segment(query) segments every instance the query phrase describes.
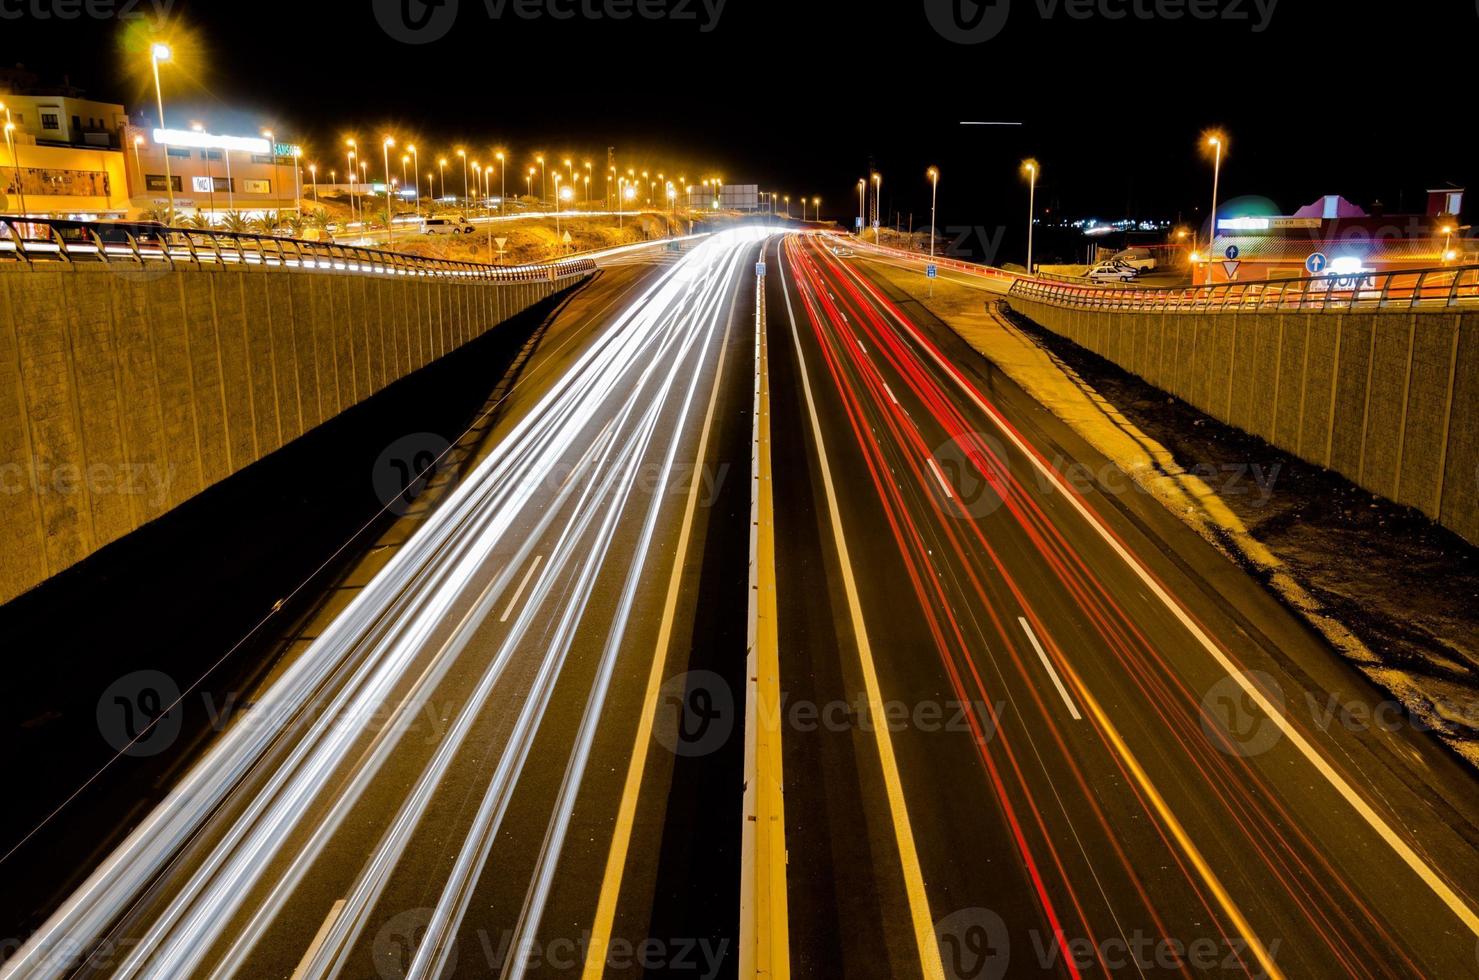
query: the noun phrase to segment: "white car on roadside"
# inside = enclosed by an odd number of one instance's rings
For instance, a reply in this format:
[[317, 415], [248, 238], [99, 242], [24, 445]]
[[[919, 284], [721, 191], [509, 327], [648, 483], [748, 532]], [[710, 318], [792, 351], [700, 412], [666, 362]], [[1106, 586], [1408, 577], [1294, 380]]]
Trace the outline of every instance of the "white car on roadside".
[[1135, 280], [1140, 274], [1140, 270], [1130, 265], [1112, 262], [1104, 262], [1090, 269], [1086, 274], [1086, 278], [1094, 282], [1102, 283], [1109, 282], [1129, 283]]

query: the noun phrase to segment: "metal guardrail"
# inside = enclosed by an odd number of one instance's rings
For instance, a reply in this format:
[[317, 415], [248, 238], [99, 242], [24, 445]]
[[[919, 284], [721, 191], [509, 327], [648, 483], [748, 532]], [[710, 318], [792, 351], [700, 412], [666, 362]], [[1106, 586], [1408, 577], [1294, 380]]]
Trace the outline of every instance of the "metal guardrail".
[[934, 264], [940, 267], [986, 278], [1009, 281], [1018, 279], [1019, 275], [999, 268], [955, 259], [938, 254], [933, 258], [925, 251], [916, 252], [866, 241], [858, 237], [838, 235], [837, 237], [846, 237], [851, 247], [888, 254], [904, 259]]
[[556, 281], [596, 271], [596, 262], [585, 258], [511, 267], [433, 258], [362, 247], [216, 230], [170, 227], [140, 223], [103, 223], [36, 219], [0, 216], [0, 261], [23, 262], [29, 266], [47, 262], [75, 264], [81, 262], [184, 265], [196, 267], [253, 266], [502, 283]]
[[1359, 274], [1352, 276], [1333, 275], [1296, 279], [1224, 283], [1206, 286], [1145, 288], [1066, 284], [1040, 279], [1020, 279], [1010, 288], [1009, 295], [1075, 308], [1128, 312], [1333, 312], [1359, 310], [1446, 308], [1479, 303], [1479, 266], [1469, 265], [1432, 269]]

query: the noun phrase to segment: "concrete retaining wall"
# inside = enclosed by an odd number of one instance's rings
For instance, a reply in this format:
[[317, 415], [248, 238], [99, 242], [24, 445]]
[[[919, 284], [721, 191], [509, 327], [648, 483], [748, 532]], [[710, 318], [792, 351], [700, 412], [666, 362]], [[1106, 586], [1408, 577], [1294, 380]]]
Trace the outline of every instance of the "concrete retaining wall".
[[1364, 488], [1421, 511], [1470, 541], [1479, 544], [1479, 313], [1438, 311], [1322, 313], [1115, 313], [1067, 308], [1012, 296], [1008, 303], [1014, 310], [1218, 418], [1254, 434], [1307, 461], [1335, 470]]
[[54, 265], [0, 267], [0, 603], [17, 596], [398, 380], [578, 280], [493, 284], [253, 267], [187, 268]]

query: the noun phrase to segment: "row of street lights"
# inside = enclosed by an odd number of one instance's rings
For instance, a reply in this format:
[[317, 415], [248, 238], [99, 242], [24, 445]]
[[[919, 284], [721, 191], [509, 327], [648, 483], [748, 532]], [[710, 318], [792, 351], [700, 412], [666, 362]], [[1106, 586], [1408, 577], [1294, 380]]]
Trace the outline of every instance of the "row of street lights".
[[[1022, 162], [1021, 171], [1029, 182], [1029, 209], [1027, 239], [1027, 269], [1030, 273], [1033, 268], [1035, 221], [1035, 189], [1042, 168], [1035, 159], [1030, 158]], [[1208, 243], [1209, 251], [1216, 234], [1216, 216], [1220, 190], [1220, 174], [1227, 137], [1220, 132], [1211, 132], [1205, 137], [1207, 146], [1214, 151], [1214, 172], [1212, 210], [1212, 225]], [[932, 165], [925, 173], [931, 187], [930, 232], [930, 258], [934, 260], [936, 241], [936, 213], [940, 170]], [[871, 176], [871, 184], [874, 190], [873, 207], [875, 241], [879, 241], [882, 175], [875, 171]], [[859, 196], [859, 237], [863, 234], [867, 213], [869, 178], [860, 178], [857, 185]]]

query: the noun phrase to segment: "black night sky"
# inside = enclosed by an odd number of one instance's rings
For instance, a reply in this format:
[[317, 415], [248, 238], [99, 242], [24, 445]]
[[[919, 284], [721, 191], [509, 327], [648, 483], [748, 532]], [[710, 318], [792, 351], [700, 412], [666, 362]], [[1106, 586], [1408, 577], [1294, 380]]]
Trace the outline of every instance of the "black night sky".
[[[484, 0], [444, 0], [448, 7], [427, 9], [417, 0], [385, 0], [391, 17], [407, 1], [413, 17], [456, 15], [441, 40], [415, 46], [393, 39], [376, 18], [375, 0], [316, 0], [301, 3], [141, 0], [140, 11], [163, 5], [201, 41], [205, 54], [194, 82], [173, 71], [166, 95], [170, 114], [207, 120], [219, 132], [273, 126], [325, 157], [345, 133], [394, 132], [428, 147], [507, 145], [519, 159], [539, 150], [601, 160], [613, 144], [623, 165], [659, 160], [796, 195], [821, 195], [828, 216], [855, 214], [855, 181], [873, 165], [885, 175], [885, 206], [928, 222], [927, 166], [941, 167], [940, 226], [1006, 227], [1009, 244], [1027, 200], [1017, 165], [1029, 154], [1043, 163], [1040, 203], [1064, 215], [1202, 220], [1210, 197], [1211, 167], [1197, 149], [1202, 131], [1221, 126], [1232, 137], [1223, 196], [1263, 195], [1288, 212], [1327, 193], [1421, 211], [1423, 190], [1449, 182], [1474, 187], [1472, 77], [1461, 53], [1479, 42], [1479, 14], [1471, 0], [1410, 0], [1397, 18], [1388, 6], [1309, 0], [1247, 0], [1088, 0], [1093, 16], [1077, 17], [1084, 0], [996, 0], [1009, 15], [997, 36], [975, 45], [953, 44], [932, 26], [923, 0], [884, 4], [726, 0], [714, 24], [710, 0], [642, 0], [689, 19], [589, 19], [584, 12], [631, 0]], [[86, 0], [2, 0], [3, 57], [57, 81], [65, 74], [97, 97], [149, 107], [149, 93], [138, 73], [126, 74], [118, 19], [40, 17]], [[1138, 17], [1136, 9], [1172, 13], [1200, 4], [1223, 15], [1215, 19]], [[964, 129], [966, 119], [1022, 121], [1020, 129]]]

